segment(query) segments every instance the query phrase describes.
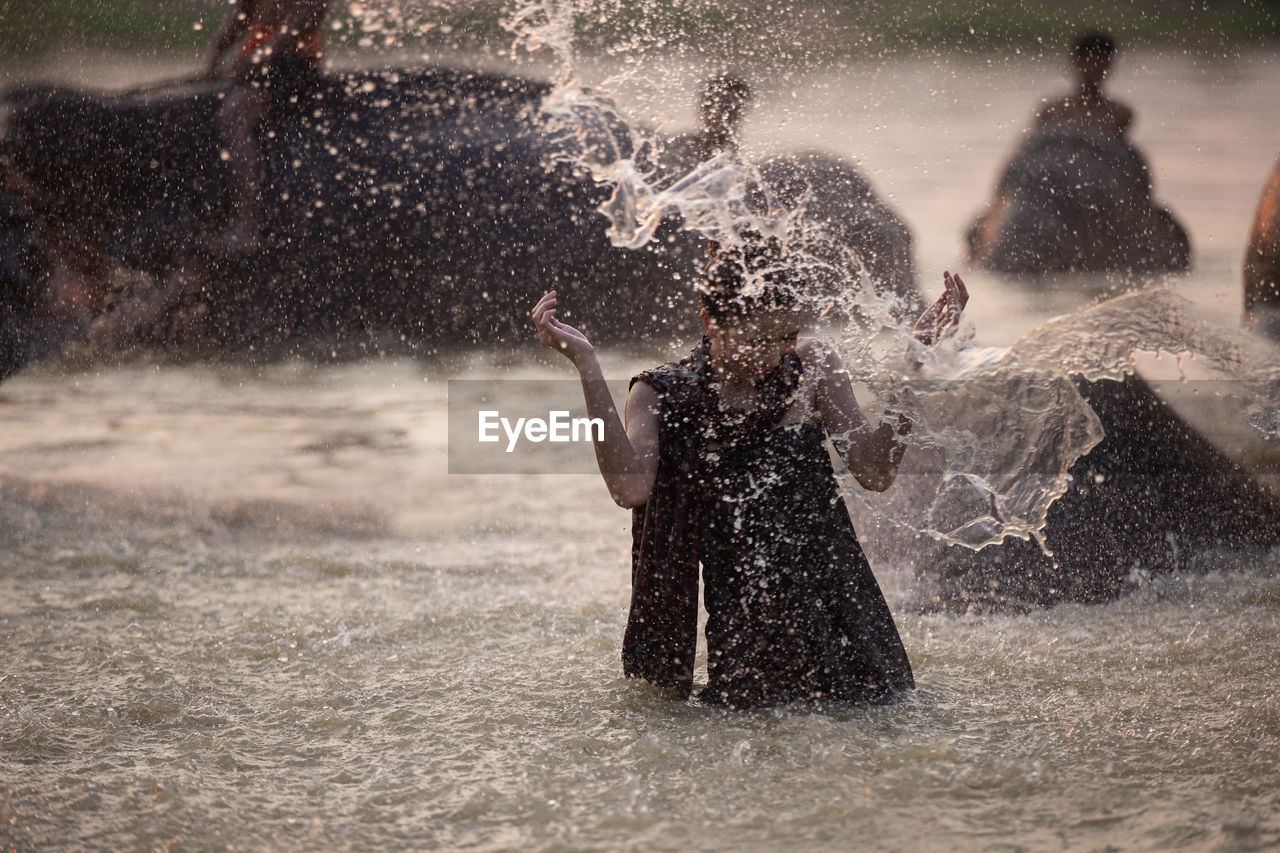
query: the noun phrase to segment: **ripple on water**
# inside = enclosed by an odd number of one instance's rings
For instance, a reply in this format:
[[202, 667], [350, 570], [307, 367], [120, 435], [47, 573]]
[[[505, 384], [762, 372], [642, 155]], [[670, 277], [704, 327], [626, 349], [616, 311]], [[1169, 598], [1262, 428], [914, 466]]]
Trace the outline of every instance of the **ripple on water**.
[[[1117, 603], [1013, 616], [898, 615], [921, 689], [897, 706], [735, 712], [678, 702], [619, 676], [618, 650], [626, 613], [626, 555], [616, 517], [600, 517], [575, 545], [556, 532], [445, 534], [411, 542], [291, 529], [286, 537], [193, 532], [180, 542], [155, 532], [171, 515], [111, 517], [108, 536], [66, 506], [39, 510], [40, 525], [0, 531], [17, 550], [0, 610], [0, 641], [10, 660], [0, 679], [0, 759], [22, 771], [0, 802], [18, 821], [0, 834], [21, 848], [148, 849], [165, 845], [264, 849], [513, 848], [776, 849], [783, 846], [990, 849], [1007, 842], [1031, 848], [1100, 847], [1119, 838], [1137, 849], [1263, 849], [1280, 841], [1274, 792], [1280, 757], [1280, 719], [1272, 688], [1280, 623], [1271, 562], [1160, 581]], [[124, 560], [112, 540], [133, 542], [135, 556]]]

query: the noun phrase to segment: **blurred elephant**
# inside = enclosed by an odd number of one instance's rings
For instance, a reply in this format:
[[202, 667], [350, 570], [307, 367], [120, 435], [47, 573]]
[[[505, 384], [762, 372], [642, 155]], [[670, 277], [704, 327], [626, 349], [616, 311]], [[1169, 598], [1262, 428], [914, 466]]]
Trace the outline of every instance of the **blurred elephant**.
[[1280, 499], [1247, 470], [1231, 460], [1185, 422], [1140, 377], [1131, 375], [1122, 381], [1074, 379], [1075, 386], [1099, 420], [1106, 437], [1071, 466], [1068, 491], [1050, 507], [1042, 536], [1050, 556], [1035, 542], [1010, 537], [977, 550], [957, 545], [946, 546], [931, 559], [918, 561], [918, 573], [934, 591], [937, 606], [949, 609], [1023, 609], [1067, 602], [1097, 602], [1115, 599], [1127, 588], [1136, 570], [1155, 576], [1185, 569], [1196, 554], [1215, 547], [1237, 552], [1265, 553], [1280, 545]]
[[[223, 85], [209, 82], [147, 93], [112, 95], [46, 87], [14, 89], [4, 99], [10, 113], [4, 146], [13, 162], [46, 196], [59, 219], [95, 235], [112, 261], [159, 278], [182, 273], [192, 282], [183, 294], [170, 287], [153, 287], [185, 312], [178, 329], [155, 310], [131, 312], [150, 318], [148, 327], [131, 330], [148, 346], [190, 352], [279, 350], [319, 339], [418, 347], [528, 340], [527, 309], [550, 286], [567, 295], [565, 318], [603, 342], [687, 333], [698, 312], [694, 282], [705, 260], [705, 239], [668, 220], [642, 251], [612, 247], [599, 209], [612, 191], [565, 161], [538, 114], [549, 85], [516, 77], [431, 68], [419, 71], [357, 72], [322, 78], [318, 88], [261, 127], [263, 250], [224, 257], [202, 250], [202, 237], [221, 228], [232, 214], [218, 138], [211, 130]], [[808, 203], [811, 217], [831, 223], [843, 248], [898, 286], [910, 287], [909, 234], [849, 167], [822, 157], [766, 163], [780, 196]]]
[[1188, 235], [1170, 211], [1153, 203], [1150, 173], [1142, 155], [1122, 137], [1071, 123], [1052, 123], [1038, 128], [1010, 161], [1000, 179], [993, 203], [971, 225], [966, 234], [972, 263], [1005, 273], [1021, 274], [1066, 271], [1093, 272], [1142, 272], [1187, 270], [1191, 261]]

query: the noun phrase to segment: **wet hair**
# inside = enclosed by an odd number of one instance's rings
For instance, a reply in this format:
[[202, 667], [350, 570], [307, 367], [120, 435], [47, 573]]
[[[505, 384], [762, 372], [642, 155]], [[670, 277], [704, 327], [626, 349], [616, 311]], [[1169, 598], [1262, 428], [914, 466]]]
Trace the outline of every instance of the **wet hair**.
[[700, 104], [703, 110], [707, 110], [719, 103], [728, 101], [740, 106], [745, 104], [751, 100], [752, 94], [751, 88], [743, 79], [728, 73], [722, 73], [709, 79], [704, 88]]
[[709, 243], [706, 275], [700, 296], [701, 306], [713, 320], [740, 319], [762, 310], [798, 311], [799, 307], [795, 289], [796, 276], [785, 268], [785, 255], [777, 238], [765, 238], [750, 234], [742, 245], [726, 247], [715, 242]]
[[1071, 55], [1076, 61], [1087, 60], [1101, 60], [1110, 61], [1114, 56], [1117, 49], [1114, 39], [1107, 33], [1100, 31], [1091, 31], [1077, 37], [1072, 44]]

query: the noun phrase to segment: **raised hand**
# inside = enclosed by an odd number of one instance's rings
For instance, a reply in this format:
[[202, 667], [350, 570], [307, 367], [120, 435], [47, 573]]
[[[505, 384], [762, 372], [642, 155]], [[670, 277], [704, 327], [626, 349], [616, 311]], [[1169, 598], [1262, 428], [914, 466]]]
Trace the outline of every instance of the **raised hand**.
[[969, 295], [964, 283], [958, 274], [953, 275], [948, 271], [943, 273], [945, 290], [941, 297], [921, 315], [914, 327], [912, 333], [915, 338], [927, 346], [934, 345], [954, 331], [959, 322], [963, 310], [967, 304]]
[[580, 365], [583, 358], [594, 353], [594, 349], [586, 337], [581, 332], [570, 326], [559, 321], [555, 316], [557, 308], [557, 293], [553, 290], [544, 295], [533, 309], [532, 316], [541, 342], [563, 354], [576, 365]]

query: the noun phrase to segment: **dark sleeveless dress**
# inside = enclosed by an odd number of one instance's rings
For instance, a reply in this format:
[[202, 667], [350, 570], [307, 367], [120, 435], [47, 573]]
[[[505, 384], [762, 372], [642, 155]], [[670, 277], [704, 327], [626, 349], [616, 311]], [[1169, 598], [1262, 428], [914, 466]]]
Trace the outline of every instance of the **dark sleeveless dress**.
[[835, 480], [822, 429], [815, 423], [764, 430], [747, 439], [705, 453], [699, 522], [708, 654], [708, 684], [701, 697], [737, 707], [770, 705], [802, 700], [878, 701], [913, 686], [910, 666], [887, 605], [861, 549]]
[[[664, 630], [688, 631], [688, 575], [671, 592], [685, 615], [671, 622], [668, 613], [655, 614], [654, 602], [663, 600], [665, 584], [681, 575], [670, 567], [692, 557], [701, 563], [707, 621], [708, 684], [701, 694], [703, 700], [740, 708], [819, 700], [869, 702], [889, 701], [914, 685], [910, 665], [890, 612], [860, 546], [836, 482], [822, 427], [814, 422], [782, 425], [799, 377], [799, 358], [793, 356], [767, 377], [764, 406], [752, 413], [723, 413], [705, 380], [705, 351], [700, 362], [697, 350], [689, 359], [638, 376], [660, 392], [660, 485], [650, 502], [672, 503], [672, 495], [693, 493], [688, 517], [669, 526], [642, 507], [634, 518], [650, 539], [669, 533], [665, 559], [646, 559], [638, 529], [633, 569], [633, 605], [628, 640], [644, 636], [644, 624], [661, 624]], [[623, 646], [629, 674], [664, 683], [665, 670], [648, 668], [635, 654], [654, 654], [651, 647]], [[690, 651], [685, 644], [675, 653], [686, 662]], [[672, 470], [687, 473], [673, 485]], [[696, 615], [696, 563], [692, 583]], [[683, 675], [691, 684], [691, 665]]]

